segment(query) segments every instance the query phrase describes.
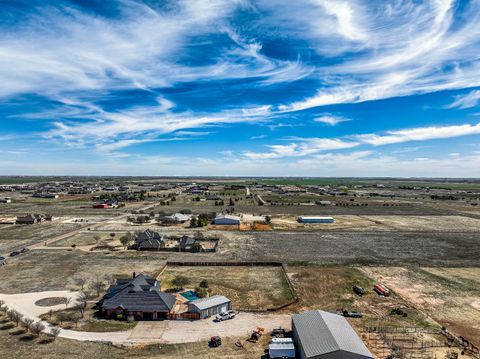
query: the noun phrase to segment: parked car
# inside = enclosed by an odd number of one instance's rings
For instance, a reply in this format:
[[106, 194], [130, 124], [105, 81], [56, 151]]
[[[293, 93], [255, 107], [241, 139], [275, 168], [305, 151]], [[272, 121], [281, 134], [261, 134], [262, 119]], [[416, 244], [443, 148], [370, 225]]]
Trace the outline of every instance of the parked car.
[[0, 266], [3, 265], [7, 264], [6, 263], [6, 258], [2, 256], [0, 256]]
[[12, 252], [11, 252], [9, 256], [12, 257], [19, 255], [21, 253], [18, 251], [14, 251]]
[[358, 296], [363, 296], [365, 293], [365, 289], [362, 287], [356, 285], [355, 284], [352, 288], [355, 294], [360, 295]]
[[219, 314], [216, 315], [215, 320], [218, 321], [222, 321], [231, 319], [235, 318], [236, 314], [233, 310], [228, 310], [230, 311], [223, 312]]

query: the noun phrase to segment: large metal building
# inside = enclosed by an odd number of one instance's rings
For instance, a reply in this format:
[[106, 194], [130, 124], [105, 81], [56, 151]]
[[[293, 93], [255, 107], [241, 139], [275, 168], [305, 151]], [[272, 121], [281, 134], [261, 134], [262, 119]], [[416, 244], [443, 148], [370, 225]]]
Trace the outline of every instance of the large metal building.
[[215, 315], [225, 312], [231, 309], [231, 301], [224, 296], [218, 295], [213, 295], [215, 296], [204, 298], [198, 299], [188, 302], [188, 311], [191, 313], [197, 313], [200, 315], [200, 319], [204, 319], [209, 317]]
[[373, 356], [345, 318], [341, 316], [327, 312], [316, 310], [292, 315], [292, 330], [298, 358], [305, 359], [373, 359]]
[[241, 221], [241, 218], [237, 216], [225, 214], [226, 215], [218, 215], [214, 220], [214, 224], [217, 225], [240, 225]]

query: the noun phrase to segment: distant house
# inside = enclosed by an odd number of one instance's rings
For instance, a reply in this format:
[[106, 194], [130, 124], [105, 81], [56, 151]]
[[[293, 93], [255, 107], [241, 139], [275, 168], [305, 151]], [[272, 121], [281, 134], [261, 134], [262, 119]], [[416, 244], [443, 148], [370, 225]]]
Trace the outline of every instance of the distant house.
[[192, 216], [193, 215], [189, 215], [180, 213], [177, 213], [164, 217], [171, 220], [171, 223], [184, 223], [190, 220]]
[[11, 203], [11, 198], [7, 197], [3, 197], [5, 198], [0, 198], [0, 203]]
[[299, 216], [296, 220], [300, 223], [334, 223], [334, 218], [332, 217], [327, 217], [309, 216]]
[[196, 313], [200, 315], [200, 319], [204, 319], [220, 313], [225, 312], [231, 309], [231, 301], [224, 296], [219, 295], [215, 295], [211, 297], [198, 299], [191, 301], [187, 303], [188, 307], [188, 311], [191, 313]]
[[165, 237], [156, 232], [148, 229], [143, 232], [136, 234], [134, 241], [134, 247], [138, 250], [158, 250], [165, 247], [167, 241]]
[[215, 217], [214, 222], [215, 225], [240, 225], [241, 221], [240, 217], [232, 215], [225, 214], [224, 216], [223, 214]]
[[184, 235], [179, 240], [179, 250], [182, 252], [187, 252], [196, 251], [198, 241], [195, 239], [191, 237]]
[[54, 199], [60, 198], [58, 194], [50, 193], [34, 193], [32, 196], [32, 197], [37, 198]]
[[175, 296], [161, 291], [159, 282], [153, 278], [140, 274], [131, 279], [118, 279], [116, 285], [111, 286], [108, 290], [106, 295], [102, 299], [99, 304], [101, 311], [106, 318], [115, 318], [120, 315], [137, 320], [149, 320], [171, 319], [174, 315], [174, 308], [176, 300]]
[[18, 216], [16, 220], [16, 223], [19, 224], [33, 224], [42, 222], [45, 220], [45, 216], [38, 214], [28, 214], [24, 216]]
[[373, 356], [345, 318], [342, 316], [318, 310], [314, 310], [292, 315], [292, 330], [293, 336], [297, 350], [297, 358], [304, 359], [373, 359]]

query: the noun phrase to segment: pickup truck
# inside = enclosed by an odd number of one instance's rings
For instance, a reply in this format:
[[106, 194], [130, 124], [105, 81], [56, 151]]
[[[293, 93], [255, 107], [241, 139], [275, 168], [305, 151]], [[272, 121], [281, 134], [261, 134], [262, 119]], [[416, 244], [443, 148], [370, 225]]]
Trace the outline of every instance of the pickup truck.
[[235, 311], [231, 310], [228, 310], [230, 311], [219, 313], [221, 314], [217, 314], [215, 318], [216, 321], [222, 321], [231, 319], [235, 318], [236, 314]]

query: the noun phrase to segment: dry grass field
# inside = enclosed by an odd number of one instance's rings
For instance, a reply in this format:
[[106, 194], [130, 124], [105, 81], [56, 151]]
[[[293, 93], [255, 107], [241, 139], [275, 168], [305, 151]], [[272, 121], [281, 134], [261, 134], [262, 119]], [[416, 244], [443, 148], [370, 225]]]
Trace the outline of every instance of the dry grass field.
[[292, 299], [292, 294], [289, 288], [281, 267], [245, 267], [241, 266], [224, 267], [220, 266], [204, 267], [168, 266], [159, 278], [161, 280], [163, 288], [168, 288], [174, 286], [170, 283], [176, 276], [181, 275], [189, 278], [190, 282], [186, 287], [195, 288], [204, 279], [208, 281], [212, 294], [219, 294], [224, 295], [233, 301], [233, 308], [254, 309], [266, 308], [282, 304]]
[[[353, 231], [416, 231], [420, 232], [425, 231], [451, 232], [455, 231], [466, 232], [476, 232], [480, 231], [480, 220], [472, 218], [460, 216], [441, 216], [391, 215], [387, 216], [373, 215], [339, 215], [334, 217], [335, 222], [330, 224], [303, 224], [297, 222], [297, 217], [291, 216], [278, 216], [272, 218], [272, 223], [275, 230], [322, 231], [340, 231], [344, 230]], [[328, 210], [318, 212], [322, 215], [330, 215]]]
[[421, 311], [426, 313], [440, 324], [458, 335], [461, 335], [479, 345], [480, 341], [480, 268], [439, 268], [371, 267], [367, 267], [362, 270], [373, 278], [377, 278], [395, 291], [397, 295]]

